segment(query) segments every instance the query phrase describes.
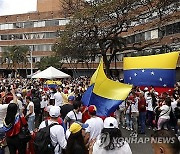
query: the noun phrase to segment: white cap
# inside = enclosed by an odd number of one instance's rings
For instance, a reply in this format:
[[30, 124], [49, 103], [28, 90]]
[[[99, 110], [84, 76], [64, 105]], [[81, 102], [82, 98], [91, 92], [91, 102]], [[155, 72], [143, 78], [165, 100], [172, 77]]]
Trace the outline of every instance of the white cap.
[[104, 128], [118, 128], [118, 124], [117, 120], [113, 117], [107, 117], [104, 121]]
[[154, 94], [158, 96], [160, 94], [158, 92], [154, 92], [156, 93]]
[[17, 97], [21, 97], [23, 96], [19, 93], [17, 93], [16, 95]]
[[49, 113], [50, 117], [56, 117], [60, 116], [60, 107], [58, 106], [52, 106], [50, 109]]
[[144, 90], [148, 90], [148, 87], [145, 87]]

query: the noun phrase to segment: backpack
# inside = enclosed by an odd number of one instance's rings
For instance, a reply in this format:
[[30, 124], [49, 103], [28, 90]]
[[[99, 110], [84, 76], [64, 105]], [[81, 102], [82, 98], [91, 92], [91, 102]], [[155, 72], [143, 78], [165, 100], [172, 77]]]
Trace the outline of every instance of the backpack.
[[58, 143], [57, 143], [55, 147], [52, 145], [50, 135], [50, 128], [55, 125], [59, 125], [56, 123], [55, 123], [48, 125], [48, 120], [45, 121], [46, 127], [40, 129], [37, 133], [34, 140], [34, 145], [35, 153], [38, 154], [42, 153], [47, 154], [54, 154], [54, 150]]

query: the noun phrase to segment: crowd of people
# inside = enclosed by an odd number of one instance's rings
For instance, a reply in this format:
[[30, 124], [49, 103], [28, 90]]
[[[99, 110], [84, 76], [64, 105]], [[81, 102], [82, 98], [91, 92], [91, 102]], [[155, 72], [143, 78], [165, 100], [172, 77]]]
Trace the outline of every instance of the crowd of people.
[[[45, 153], [66, 154], [104, 154], [108, 153], [121, 154], [132, 154], [133, 152], [130, 147], [129, 143], [123, 140], [119, 140], [115, 143], [115, 138], [122, 138], [123, 136], [121, 129], [127, 129], [127, 131], [131, 131], [130, 137], [136, 138], [140, 134], [145, 134], [148, 129], [155, 131], [152, 138], [159, 137], [174, 137], [175, 139], [172, 144], [160, 143], [162, 144], [153, 143], [154, 152], [156, 153], [160, 150], [163, 153], [167, 153], [167, 151], [173, 154], [177, 154], [180, 152], [178, 136], [180, 135], [180, 83], [176, 84], [172, 93], [167, 93], [165, 92], [161, 94], [155, 91], [153, 87], [141, 89], [138, 87], [134, 87], [127, 98], [111, 116], [106, 118], [96, 116], [97, 110], [96, 105], [90, 105], [89, 107], [83, 106], [81, 99], [83, 94], [87, 89], [90, 82], [89, 78], [70, 79], [65, 79], [61, 80], [61, 85], [55, 86], [44, 87], [43, 81], [39, 80], [17, 79], [4, 79], [0, 80], [0, 154], [4, 152], [4, 148], [6, 141], [10, 154], [15, 154], [18, 152], [19, 154], [34, 153], [42, 153], [44, 149], [46, 149], [45, 145], [40, 145], [37, 139], [43, 139], [42, 135], [44, 131], [47, 134], [49, 128], [49, 136], [50, 144], [48, 144], [50, 150]], [[31, 137], [28, 141], [23, 140], [19, 135], [25, 128], [26, 125]], [[29, 151], [26, 150], [28, 146]]]
[[125, 101], [120, 105], [118, 110], [116, 112], [116, 117], [121, 126], [129, 131], [132, 131], [131, 135], [137, 137], [138, 134], [145, 134], [145, 126], [149, 129], [158, 130], [164, 129], [169, 130], [173, 130], [178, 137], [179, 134], [180, 110], [180, 97], [179, 93], [180, 93], [179, 83], [178, 82], [175, 86], [174, 91], [170, 93], [164, 92], [160, 94], [154, 90], [152, 86], [149, 90], [146, 86], [142, 91], [139, 87], [134, 87], [128, 97], [126, 101]]

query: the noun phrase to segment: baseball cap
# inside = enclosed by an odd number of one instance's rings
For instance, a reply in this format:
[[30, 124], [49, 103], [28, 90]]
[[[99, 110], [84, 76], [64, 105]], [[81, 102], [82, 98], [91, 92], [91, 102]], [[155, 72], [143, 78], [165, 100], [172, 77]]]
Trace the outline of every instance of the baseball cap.
[[107, 117], [104, 121], [104, 128], [118, 128], [118, 124], [117, 120], [113, 117]]
[[50, 117], [55, 117], [56, 119], [56, 117], [60, 116], [60, 107], [58, 106], [52, 106], [50, 109], [49, 113]]
[[73, 96], [69, 96], [68, 99], [70, 101], [74, 101], [75, 99], [75, 97]]
[[90, 125], [86, 124], [83, 124], [79, 122], [75, 122], [72, 124], [71, 125], [69, 129], [72, 134], [74, 134], [78, 132], [82, 129], [84, 129], [88, 127]]
[[144, 90], [148, 90], [148, 87], [145, 87]]
[[92, 114], [96, 114], [97, 109], [95, 105], [90, 105], [88, 108], [89, 113]]

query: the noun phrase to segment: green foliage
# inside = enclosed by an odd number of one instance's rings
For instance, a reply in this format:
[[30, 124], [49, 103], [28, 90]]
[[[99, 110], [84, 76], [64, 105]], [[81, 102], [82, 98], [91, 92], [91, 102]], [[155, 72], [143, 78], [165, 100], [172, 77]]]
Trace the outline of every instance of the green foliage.
[[60, 38], [54, 46], [52, 51], [54, 51], [63, 58], [67, 58], [71, 60], [80, 60], [86, 62], [93, 57], [100, 54], [103, 56], [104, 62], [107, 70], [109, 69], [111, 61], [112, 61], [117, 53], [122, 53], [123, 51], [132, 50], [140, 51], [145, 48], [155, 43], [159, 43], [159, 40], [153, 41], [142, 42], [131, 44], [130, 45], [129, 41], [123, 34], [130, 30], [130, 28], [133, 33], [133, 27], [138, 24], [142, 24], [142, 21], [145, 20], [151, 19], [155, 9], [158, 17], [157, 23], [151, 24], [152, 27], [160, 27], [163, 22], [164, 16], [166, 22], [172, 18], [165, 17], [177, 9], [173, 7], [167, 7], [174, 3], [177, 3], [177, 0], [126, 0], [101, 0], [99, 1], [90, 1], [83, 5], [78, 9], [74, 8], [68, 10], [73, 10], [73, 14], [71, 14], [70, 23], [66, 25], [64, 33], [61, 34]]
[[28, 46], [18, 46], [14, 45], [16, 46], [11, 46], [6, 48], [4, 52], [2, 54], [2, 63], [7, 63], [8, 65], [8, 67], [9, 69], [13, 69], [13, 67], [15, 71], [17, 70], [17, 66], [20, 64], [21, 64], [26, 66], [28, 61], [27, 57], [28, 53], [29, 49], [30, 50]]
[[45, 57], [41, 58], [40, 62], [36, 62], [36, 67], [41, 70], [43, 70], [51, 66], [52, 66], [58, 69], [61, 68], [62, 64], [60, 61], [61, 60], [59, 56], [51, 56], [49, 57]]

